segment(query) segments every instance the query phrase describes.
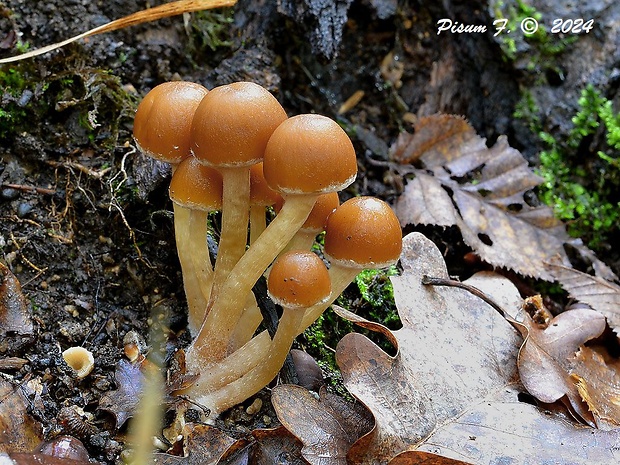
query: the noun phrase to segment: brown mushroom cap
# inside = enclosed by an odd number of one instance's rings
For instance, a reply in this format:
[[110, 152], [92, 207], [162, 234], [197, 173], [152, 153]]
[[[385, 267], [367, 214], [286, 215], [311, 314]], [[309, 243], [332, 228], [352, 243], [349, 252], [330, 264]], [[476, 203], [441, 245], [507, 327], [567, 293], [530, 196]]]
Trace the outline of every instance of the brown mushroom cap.
[[[331, 214], [340, 204], [339, 198], [337, 192], [330, 192], [325, 194], [321, 194], [317, 199], [313, 208], [300, 230], [319, 233], [324, 230], [328, 218]], [[275, 204], [275, 211], [279, 212], [283, 205], [284, 199], [281, 197]]]
[[271, 206], [281, 201], [282, 197], [268, 186], [263, 173], [263, 162], [251, 166], [250, 171], [250, 204], [260, 206]]
[[264, 163], [265, 178], [272, 189], [284, 194], [317, 194], [342, 190], [354, 181], [357, 171], [357, 165], [355, 151], [351, 141], [342, 128], [333, 120], [324, 116], [313, 114], [303, 114], [289, 118], [278, 126], [270, 138], [265, 150]]
[[185, 81], [164, 82], [151, 90], [144, 98], [139, 105], [134, 120], [134, 138], [141, 151], [150, 156], [159, 160], [175, 164], [179, 162], [190, 154], [190, 131], [194, 112], [203, 98], [209, 92], [206, 88], [198, 84]]
[[284, 253], [275, 261], [271, 269], [268, 280], [268, 286], [269, 294], [273, 301], [285, 308], [305, 308], [325, 300], [330, 296], [331, 286], [328, 270], [322, 260], [315, 253], [296, 250]]
[[172, 177], [169, 188], [169, 194], [172, 201], [186, 208], [209, 211], [221, 209], [222, 201], [222, 175], [215, 169], [201, 164], [194, 157], [190, 156], [180, 162]]
[[328, 218], [324, 242], [325, 252], [332, 262], [336, 262], [342, 266], [349, 266], [357, 268], [380, 268], [391, 265], [397, 261], [400, 255], [402, 247], [402, 232], [398, 219], [388, 204], [373, 197], [356, 197], [345, 202], [336, 209]]
[[215, 166], [241, 166], [254, 164], [262, 160], [266, 144], [273, 131], [287, 116], [283, 108], [271, 93], [259, 85], [249, 82], [237, 82], [214, 88], [201, 102], [196, 110], [192, 124], [191, 149], [196, 157], [203, 163]]

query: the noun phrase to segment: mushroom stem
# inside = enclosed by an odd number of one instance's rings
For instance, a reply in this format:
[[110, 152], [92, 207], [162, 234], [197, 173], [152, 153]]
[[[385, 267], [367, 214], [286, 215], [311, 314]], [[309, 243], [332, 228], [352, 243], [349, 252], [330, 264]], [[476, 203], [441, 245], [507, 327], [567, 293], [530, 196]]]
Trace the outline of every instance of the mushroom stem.
[[[207, 393], [198, 393], [194, 398], [197, 402], [209, 408], [212, 415], [217, 415], [245, 400], [256, 393], [276, 377], [283, 364], [297, 334], [297, 329], [302, 321], [304, 312], [297, 309], [291, 309], [285, 308], [274, 338], [269, 345], [267, 356], [262, 358], [260, 363], [256, 365], [244, 375], [217, 390]], [[193, 386], [190, 390], [194, 390]]]
[[211, 293], [214, 274], [209, 251], [207, 238], [208, 232], [208, 216], [209, 212], [204, 210], [194, 209], [190, 212], [189, 223], [189, 241], [188, 245], [192, 260], [194, 273], [196, 274], [200, 292], [204, 300], [196, 308], [193, 322], [190, 322], [190, 331], [193, 327], [192, 335], [200, 329]]
[[260, 235], [266, 228], [266, 207], [259, 205], [250, 205], [250, 245], [253, 244]]
[[297, 230], [302, 226], [316, 201], [317, 195], [287, 195], [283, 208], [261, 235], [236, 264], [223, 284], [220, 293], [227, 298], [212, 299], [212, 306], [199, 333], [188, 350], [188, 363], [194, 362], [197, 369], [201, 366], [201, 361], [216, 362], [224, 358], [228, 353], [230, 346], [231, 335], [243, 311], [245, 300], [255, 283], [274, 259], [290, 240]]
[[200, 328], [204, 314], [204, 310], [208, 301], [208, 296], [205, 296], [201, 288], [201, 279], [196, 271], [191, 242], [190, 237], [191, 235], [189, 225], [192, 214], [192, 210], [173, 202], [175, 234], [178, 255], [182, 272], [184, 288], [188, 306], [188, 325], [191, 335], [196, 334]]
[[262, 314], [257, 304], [254, 294], [251, 292], [248, 296], [243, 312], [238, 323], [233, 331], [231, 338], [231, 344], [230, 351], [232, 353], [244, 345], [251, 340], [263, 319]]
[[349, 285], [362, 270], [361, 268], [349, 267], [345, 267], [332, 263], [328, 271], [330, 277], [332, 289], [329, 298], [324, 302], [318, 303], [306, 309], [301, 323], [298, 329], [297, 335], [302, 333], [318, 319], [321, 315], [340, 295]]
[[[213, 286], [211, 292], [212, 296], [211, 301], [216, 300], [220, 289], [234, 267], [245, 252], [248, 231], [250, 187], [249, 180], [249, 167], [218, 167], [223, 180], [222, 215], [222, 226], [218, 252], [214, 269]], [[245, 298], [245, 294], [241, 297]]]
[[299, 230], [287, 245], [282, 252], [283, 253], [290, 250], [311, 250], [314, 243], [317, 235], [317, 231], [313, 230]]
[[271, 342], [271, 339], [266, 329], [245, 344], [245, 345], [217, 363], [201, 367], [200, 376], [192, 385], [179, 393], [187, 394], [198, 393], [201, 395], [206, 395], [238, 379], [247, 373], [267, 357]]

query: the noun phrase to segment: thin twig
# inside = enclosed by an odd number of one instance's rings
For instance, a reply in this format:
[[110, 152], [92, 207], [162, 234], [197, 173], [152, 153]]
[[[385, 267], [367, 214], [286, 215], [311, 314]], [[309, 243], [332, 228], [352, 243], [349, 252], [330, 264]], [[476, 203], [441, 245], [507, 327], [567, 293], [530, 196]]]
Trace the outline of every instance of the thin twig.
[[11, 189], [24, 191], [31, 192], [35, 192], [39, 194], [48, 195], [54, 195], [56, 192], [56, 190], [27, 185], [13, 184], [8, 183], [8, 184], [3, 183], [1, 186], [4, 189]]
[[498, 304], [480, 290], [475, 287], [456, 280], [429, 276], [425, 275], [422, 278], [422, 284], [427, 285], [454, 287], [464, 289], [482, 300], [493, 308], [523, 336], [529, 331], [525, 325], [517, 321], [513, 318]]

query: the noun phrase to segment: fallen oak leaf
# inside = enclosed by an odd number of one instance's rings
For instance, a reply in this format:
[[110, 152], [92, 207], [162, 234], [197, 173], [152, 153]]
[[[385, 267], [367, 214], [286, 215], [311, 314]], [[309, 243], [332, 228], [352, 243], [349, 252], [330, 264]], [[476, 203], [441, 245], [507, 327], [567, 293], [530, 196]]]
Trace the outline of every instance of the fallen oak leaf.
[[[611, 463], [616, 459], [620, 431], [604, 432], [568, 423], [557, 416], [546, 415], [542, 409], [518, 400], [524, 390], [519, 381], [515, 363], [522, 339], [495, 310], [464, 290], [444, 287], [423, 287], [422, 276], [429, 275], [448, 278], [440, 251], [422, 235], [413, 232], [404, 239], [401, 261], [404, 270], [401, 276], [392, 278], [396, 303], [404, 328], [393, 332], [399, 349], [395, 357], [389, 356], [363, 335], [353, 333], [346, 336], [338, 344], [336, 357], [346, 386], [352, 394], [369, 408], [375, 417], [375, 428], [351, 447], [348, 458], [352, 464], [385, 464], [400, 453], [409, 450], [420, 450], [471, 463], [496, 463], [503, 461], [522, 463], [541, 463], [547, 460], [570, 464]], [[503, 305], [513, 305], [521, 300], [514, 286], [504, 278], [483, 276], [474, 285]], [[498, 296], [498, 282], [505, 288]], [[590, 442], [598, 447], [587, 448]]]
[[395, 205], [395, 211], [403, 226], [410, 224], [433, 224], [443, 226], [458, 226], [464, 241], [485, 261], [495, 266], [510, 268], [524, 275], [554, 281], [554, 275], [542, 265], [556, 255], [565, 266], [571, 266], [564, 248], [566, 243], [573, 247], [607, 278], [615, 274], [578, 240], [570, 238], [561, 222], [555, 218], [553, 209], [547, 206], [533, 206], [526, 198], [526, 193], [542, 183], [542, 178], [534, 174], [521, 154], [508, 145], [506, 137], [500, 136], [493, 147], [487, 148], [485, 139], [477, 135], [474, 129], [461, 117], [441, 114], [419, 118], [414, 134], [402, 133], [390, 150], [392, 159], [400, 163], [417, 163], [419, 167], [410, 166], [400, 169], [414, 174], [416, 178], [409, 182]]
[[367, 412], [358, 404], [352, 405], [337, 396], [329, 393], [323, 388], [319, 391], [319, 400], [306, 389], [295, 385], [278, 385], [272, 391], [272, 404], [281, 423], [304, 444], [301, 454], [311, 465], [346, 465], [347, 454], [352, 444], [372, 428], [372, 420]]

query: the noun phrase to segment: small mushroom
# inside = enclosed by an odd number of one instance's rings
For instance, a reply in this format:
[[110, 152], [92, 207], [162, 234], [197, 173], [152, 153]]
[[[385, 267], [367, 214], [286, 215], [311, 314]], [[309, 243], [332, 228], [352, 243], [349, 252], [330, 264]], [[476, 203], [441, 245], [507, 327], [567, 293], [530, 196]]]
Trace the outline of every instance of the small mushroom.
[[170, 183], [169, 194], [173, 203], [174, 213], [175, 235], [179, 260], [181, 265], [186, 296], [188, 304], [188, 327], [192, 335], [196, 335], [203, 322], [211, 292], [213, 277], [213, 271], [207, 243], [208, 225], [208, 213], [222, 208], [222, 176], [217, 170], [201, 164], [191, 155], [179, 163]]
[[357, 166], [354, 148], [348, 136], [336, 122], [324, 116], [309, 114], [295, 116], [282, 122], [273, 133], [265, 149], [263, 172], [270, 187], [284, 197], [284, 205], [279, 213], [233, 268], [222, 287], [222, 293], [226, 298], [216, 300], [208, 314], [201, 330], [187, 353], [188, 366], [197, 371], [201, 370], [199, 360], [213, 362], [221, 360], [229, 353], [231, 334], [241, 317], [247, 295], [254, 284], [303, 224], [307, 218], [319, 195], [344, 189], [352, 183], [356, 176]]
[[62, 352], [62, 356], [67, 364], [75, 373], [77, 379], [83, 379], [91, 373], [94, 367], [94, 358], [92, 353], [83, 347], [77, 346], [75, 347], [71, 347]]
[[[304, 250], [310, 250], [316, 238], [325, 228], [328, 217], [340, 204], [339, 198], [337, 192], [332, 192], [323, 194], [318, 197], [315, 204], [306, 220], [302, 226], [287, 245], [284, 250], [293, 250], [297, 249]], [[276, 212], [281, 209], [284, 201], [282, 200], [276, 204]]]
[[175, 166], [190, 154], [190, 143], [189, 136], [194, 112], [203, 98], [209, 92], [206, 88], [196, 83], [184, 81], [174, 81], [160, 84], [147, 93], [139, 105], [135, 115], [133, 132], [135, 141], [139, 149], [145, 154], [160, 161], [167, 162]]
[[389, 205], [380, 199], [365, 196], [349, 199], [337, 208], [328, 218], [324, 242], [324, 251], [330, 262], [329, 272], [332, 285], [332, 294], [326, 305], [316, 305], [307, 310], [300, 331], [306, 330], [321, 314], [344, 290], [362, 270], [385, 268], [398, 262], [402, 248], [402, 231], [398, 219]]
[[202, 163], [218, 169], [223, 174], [222, 225], [221, 236], [214, 271], [213, 294], [217, 295], [222, 284], [245, 251], [247, 240], [247, 230], [249, 221], [250, 195], [250, 166], [262, 161], [265, 147], [269, 138], [278, 125], [287, 118], [285, 111], [273, 95], [261, 86], [250, 82], [237, 82], [214, 88], [202, 99], [194, 115], [191, 131], [191, 149], [195, 157]]
[[272, 341], [269, 346], [268, 354], [253, 368], [240, 378], [216, 391], [203, 395], [196, 396], [197, 402], [207, 406], [213, 413], [220, 413], [255, 394], [272, 380], [281, 368], [294, 340], [298, 333], [298, 329], [303, 319], [305, 308], [325, 302], [331, 296], [331, 285], [328, 271], [322, 260], [312, 252], [295, 250], [284, 253], [275, 261], [268, 278], [268, 292], [272, 300], [283, 308], [283, 313]]

